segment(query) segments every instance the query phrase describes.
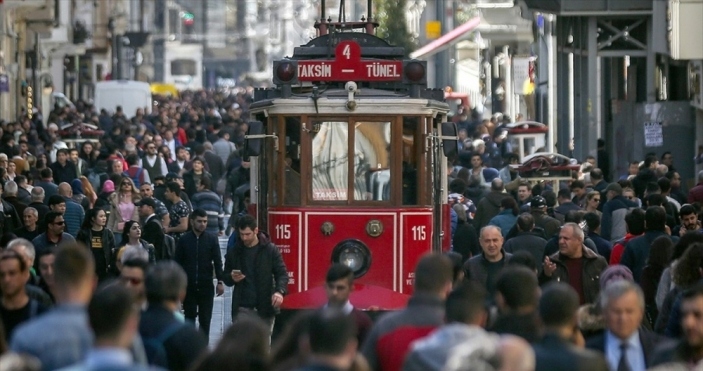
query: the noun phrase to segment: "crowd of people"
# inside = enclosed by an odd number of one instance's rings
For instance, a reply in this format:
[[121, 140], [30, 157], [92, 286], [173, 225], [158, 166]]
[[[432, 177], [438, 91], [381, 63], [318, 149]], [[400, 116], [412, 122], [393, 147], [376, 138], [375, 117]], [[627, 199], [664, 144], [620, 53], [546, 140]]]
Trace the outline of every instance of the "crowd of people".
[[[94, 111], [90, 104], [55, 109], [44, 127], [41, 117], [23, 118], [16, 123], [2, 123], [0, 134], [0, 248], [0, 369], [75, 370], [141, 370], [162, 368], [172, 370], [602, 370], [688, 369], [703, 366], [703, 230], [700, 219], [703, 196], [703, 171], [696, 186], [684, 193], [672, 153], [648, 154], [643, 161], [633, 161], [628, 173], [611, 182], [606, 152], [586, 159], [570, 181], [551, 183], [523, 179], [510, 164], [519, 163], [499, 122], [470, 123], [460, 120], [461, 153], [448, 165], [452, 251], [425, 255], [414, 269], [414, 290], [406, 309], [381, 316], [375, 322], [349, 302], [355, 275], [347, 265], [330, 265], [325, 284], [328, 303], [318, 310], [300, 314], [271, 342], [276, 317], [287, 293], [288, 273], [279, 250], [247, 211], [249, 164], [241, 153], [251, 95], [244, 91], [232, 95], [189, 91], [177, 98], [158, 97], [155, 105], [129, 119], [118, 106], [115, 114]], [[224, 293], [226, 286], [232, 287], [232, 322], [216, 345], [208, 346], [214, 298]], [[81, 122], [92, 122], [105, 131], [93, 140], [81, 138], [75, 148], [66, 143]], [[229, 235], [227, 253], [222, 257], [219, 240]], [[232, 214], [228, 226], [224, 222], [226, 211]]]

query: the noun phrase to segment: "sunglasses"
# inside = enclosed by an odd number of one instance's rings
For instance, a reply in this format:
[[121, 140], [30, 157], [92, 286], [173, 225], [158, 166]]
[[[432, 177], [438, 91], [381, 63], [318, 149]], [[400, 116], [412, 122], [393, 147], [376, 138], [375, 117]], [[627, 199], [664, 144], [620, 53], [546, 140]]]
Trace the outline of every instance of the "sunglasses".
[[52, 224], [60, 226], [65, 224], [65, 221], [61, 221], [59, 222], [54, 222], [50, 224]]

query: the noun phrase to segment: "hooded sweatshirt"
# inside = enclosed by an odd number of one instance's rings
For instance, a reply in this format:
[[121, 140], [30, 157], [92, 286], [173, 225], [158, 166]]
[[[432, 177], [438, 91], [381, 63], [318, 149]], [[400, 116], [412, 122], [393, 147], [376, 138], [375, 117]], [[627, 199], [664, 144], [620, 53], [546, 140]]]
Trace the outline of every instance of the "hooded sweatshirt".
[[483, 198], [478, 202], [476, 214], [474, 221], [474, 225], [479, 229], [487, 225], [491, 219], [499, 213], [501, 200], [507, 197], [512, 197], [510, 194], [492, 190]]
[[487, 332], [481, 327], [459, 323], [450, 323], [440, 328], [426, 337], [413, 343], [411, 350], [403, 366], [403, 371], [457, 371], [466, 369], [466, 365], [471, 365], [471, 371], [492, 371], [498, 369], [498, 356], [497, 352], [499, 339], [499, 335]]

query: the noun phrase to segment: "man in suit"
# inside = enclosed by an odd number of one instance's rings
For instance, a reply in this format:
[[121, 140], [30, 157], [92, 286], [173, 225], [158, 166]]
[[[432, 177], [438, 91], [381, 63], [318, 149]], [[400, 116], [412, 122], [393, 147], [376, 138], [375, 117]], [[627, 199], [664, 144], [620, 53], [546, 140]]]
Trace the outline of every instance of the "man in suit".
[[142, 198], [136, 205], [138, 209], [140, 217], [144, 218], [142, 239], [154, 245], [155, 255], [157, 260], [167, 259], [167, 255], [164, 249], [164, 237], [163, 226], [155, 212], [156, 206], [155, 200], [152, 198]]
[[577, 312], [579, 307], [579, 296], [575, 290], [567, 284], [562, 282], [556, 282], [548, 285], [544, 290], [539, 302], [539, 315], [544, 325], [545, 334], [542, 340], [533, 346], [536, 358], [536, 371], [566, 370], [579, 371], [609, 371], [608, 366], [604, 358], [595, 351], [580, 349], [575, 345], [584, 340], [578, 328]]
[[618, 280], [607, 285], [601, 294], [600, 300], [606, 327], [605, 332], [588, 339], [586, 344], [587, 348], [602, 352], [605, 356], [611, 370], [624, 370], [635, 371], [644, 370], [652, 366], [651, 357], [655, 348], [662, 338], [654, 333], [639, 329], [644, 315], [644, 294], [639, 286], [628, 280]]

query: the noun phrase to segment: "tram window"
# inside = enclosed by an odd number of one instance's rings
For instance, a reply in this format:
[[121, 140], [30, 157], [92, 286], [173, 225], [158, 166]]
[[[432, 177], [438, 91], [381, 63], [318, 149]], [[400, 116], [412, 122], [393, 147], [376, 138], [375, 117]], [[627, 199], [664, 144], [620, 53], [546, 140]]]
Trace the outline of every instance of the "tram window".
[[405, 117], [403, 121], [403, 147], [402, 152], [403, 156], [402, 161], [402, 197], [403, 205], [414, 205], [418, 204], [417, 195], [418, 184], [417, 173], [418, 160], [417, 156], [416, 139], [418, 131], [421, 129], [420, 120], [414, 117]]
[[313, 135], [312, 142], [312, 200], [317, 201], [346, 201], [348, 197], [348, 165], [349, 161], [348, 154], [348, 141], [349, 135], [347, 122], [321, 122], [313, 124], [314, 130], [310, 133]]
[[361, 201], [386, 201], [390, 200], [391, 177], [390, 164], [391, 122], [356, 122], [355, 127], [354, 162], [354, 200]]
[[294, 117], [287, 117], [285, 120], [285, 172], [284, 186], [285, 192], [284, 205], [300, 205], [301, 198], [300, 194], [301, 190], [301, 180], [300, 171], [301, 167], [300, 160], [300, 131], [301, 125], [300, 118]]

